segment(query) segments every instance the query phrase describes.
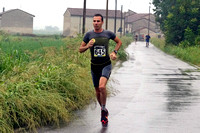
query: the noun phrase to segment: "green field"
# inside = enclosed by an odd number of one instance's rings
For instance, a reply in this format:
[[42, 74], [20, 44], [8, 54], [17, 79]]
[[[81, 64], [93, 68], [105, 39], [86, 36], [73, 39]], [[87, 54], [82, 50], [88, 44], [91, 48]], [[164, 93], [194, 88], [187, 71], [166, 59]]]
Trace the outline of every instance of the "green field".
[[[59, 126], [60, 122], [69, 122], [71, 119], [75, 110], [80, 109], [95, 99], [95, 94], [90, 75], [90, 55], [89, 51], [82, 54], [78, 53], [78, 49], [82, 40], [82, 35], [75, 38], [63, 38], [58, 36], [38, 37], [33, 37], [11, 36], [1, 32], [0, 37], [0, 110], [0, 132], [11, 133], [17, 130], [22, 132], [28, 130], [35, 132], [37, 128], [46, 125]], [[123, 46], [119, 53], [119, 59], [126, 60], [126, 53], [123, 51], [132, 40], [128, 37], [122, 37]], [[114, 49], [114, 42], [110, 40], [110, 51]]]

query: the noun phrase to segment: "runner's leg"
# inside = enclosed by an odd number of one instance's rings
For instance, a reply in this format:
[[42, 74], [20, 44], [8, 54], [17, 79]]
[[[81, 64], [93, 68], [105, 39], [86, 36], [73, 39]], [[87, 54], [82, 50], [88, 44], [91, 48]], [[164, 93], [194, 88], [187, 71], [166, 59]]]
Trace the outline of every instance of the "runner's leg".
[[101, 92], [99, 88], [100, 87], [95, 87], [96, 92], [96, 96], [97, 100], [101, 107]]
[[103, 77], [100, 78], [99, 88], [101, 92], [101, 106], [102, 104], [101, 111], [101, 121], [103, 125], [107, 124], [108, 122], [108, 110], [106, 108], [106, 101], [107, 95], [106, 88], [107, 78]]
[[106, 105], [106, 101], [107, 95], [106, 88], [107, 78], [103, 77], [101, 77], [100, 80], [99, 87], [95, 87], [96, 92], [96, 96], [97, 100], [100, 105], [100, 106], [105, 105]]
[[106, 105], [107, 92], [106, 91], [106, 86], [108, 79], [105, 77], [101, 77], [100, 80], [99, 85], [100, 95], [100, 99], [101, 105]]

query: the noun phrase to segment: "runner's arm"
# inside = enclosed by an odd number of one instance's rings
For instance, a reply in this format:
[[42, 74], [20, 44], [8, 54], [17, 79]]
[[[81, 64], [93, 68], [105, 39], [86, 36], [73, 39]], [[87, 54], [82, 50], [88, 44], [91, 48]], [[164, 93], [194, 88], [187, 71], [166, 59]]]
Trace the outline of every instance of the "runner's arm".
[[116, 42], [116, 45], [114, 50], [118, 51], [120, 48], [122, 44], [121, 40], [117, 37], [113, 40]]
[[79, 48], [79, 52], [82, 53], [84, 52], [89, 48], [87, 44], [83, 41], [82, 40], [81, 45]]
[[[121, 40], [117, 37], [113, 40], [116, 42], [116, 45], [114, 50], [118, 51], [122, 44]], [[111, 59], [114, 60], [118, 57], [117, 56], [115, 52], [113, 51], [110, 55]]]
[[79, 48], [79, 52], [82, 53], [86, 51], [87, 49], [92, 47], [94, 43], [93, 39], [92, 41], [91, 39], [87, 45], [84, 41], [81, 42], [81, 46]]

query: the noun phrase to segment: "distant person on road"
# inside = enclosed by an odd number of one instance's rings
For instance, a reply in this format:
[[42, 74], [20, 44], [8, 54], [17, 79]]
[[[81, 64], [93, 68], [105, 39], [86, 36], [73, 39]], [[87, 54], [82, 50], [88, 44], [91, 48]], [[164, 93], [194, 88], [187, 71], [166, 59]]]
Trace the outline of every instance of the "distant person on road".
[[149, 47], [149, 41], [151, 37], [148, 35], [150, 34], [146, 35], [146, 47]]
[[138, 35], [135, 35], [135, 39], [134, 37], [135, 41], [135, 45], [138, 39]]
[[[101, 120], [102, 124], [106, 124], [108, 121], [108, 111], [106, 108], [106, 100], [107, 96], [106, 87], [107, 82], [110, 76], [112, 67], [110, 58], [114, 61], [117, 57], [117, 52], [121, 46], [122, 44], [121, 40], [112, 32], [103, 29], [102, 26], [104, 22], [103, 20], [103, 16], [100, 14], [95, 14], [93, 17], [93, 24], [94, 30], [87, 32], [84, 37], [78, 52], [82, 53], [89, 49], [90, 49], [91, 57], [91, 73], [93, 82], [96, 92], [96, 96], [99, 103], [101, 107]], [[116, 44], [115, 48], [111, 54], [109, 56], [109, 41], [110, 39], [115, 40]]]

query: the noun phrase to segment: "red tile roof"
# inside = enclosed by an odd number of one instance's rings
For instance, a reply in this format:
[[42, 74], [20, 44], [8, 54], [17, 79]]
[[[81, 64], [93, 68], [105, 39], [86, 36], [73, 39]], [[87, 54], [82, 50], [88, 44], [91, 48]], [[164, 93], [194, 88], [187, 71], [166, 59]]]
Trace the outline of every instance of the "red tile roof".
[[0, 16], [2, 16], [2, 15], [7, 13], [10, 12], [18, 10], [23, 12], [33, 17], [35, 17], [35, 16], [22, 10], [18, 9], [11, 9], [0, 13]]
[[150, 14], [146, 13], [141, 13], [139, 14], [135, 14], [131, 15], [126, 18], [126, 22], [128, 22], [128, 23], [136, 21], [144, 18]]
[[[144, 26], [145, 27], [141, 27], [139, 28], [134, 30], [135, 32], [140, 31], [144, 29], [148, 29], [148, 27]], [[153, 28], [152, 30], [150, 26], [149, 30], [153, 31], [151, 32], [156, 32]]]
[[[92, 17], [96, 14], [99, 13], [97, 14], [102, 14], [103, 17], [106, 17], [106, 10], [100, 9], [86, 9], [86, 16], [88, 17]], [[76, 16], [82, 16], [83, 14], [83, 8], [68, 8], [67, 10], [69, 11], [71, 15]], [[108, 17], [115, 17], [115, 10], [108, 10]], [[121, 11], [119, 10], [117, 10], [117, 18], [121, 18]]]

